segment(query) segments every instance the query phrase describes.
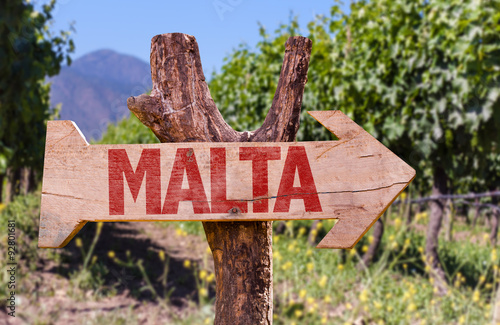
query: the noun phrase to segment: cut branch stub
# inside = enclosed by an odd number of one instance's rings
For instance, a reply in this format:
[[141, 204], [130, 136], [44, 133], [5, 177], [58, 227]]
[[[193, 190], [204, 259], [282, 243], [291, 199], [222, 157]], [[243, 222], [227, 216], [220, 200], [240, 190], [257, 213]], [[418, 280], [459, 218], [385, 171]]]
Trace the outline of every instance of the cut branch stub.
[[[303, 91], [306, 82], [312, 43], [309, 39], [302, 37], [291, 37], [286, 41], [284, 60], [272, 106], [262, 126], [253, 132], [236, 132], [224, 121], [211, 96], [203, 72], [197, 42], [193, 36], [177, 33], [153, 36], [151, 46], [151, 65], [153, 88], [150, 96], [144, 95], [129, 98], [127, 102], [129, 109], [138, 117], [140, 121], [151, 129], [161, 142], [283, 142], [294, 141], [298, 130]], [[265, 221], [255, 222], [203, 222], [207, 239], [213, 254], [216, 277], [216, 308], [215, 324], [272, 324], [273, 298], [272, 273], [272, 222]]]

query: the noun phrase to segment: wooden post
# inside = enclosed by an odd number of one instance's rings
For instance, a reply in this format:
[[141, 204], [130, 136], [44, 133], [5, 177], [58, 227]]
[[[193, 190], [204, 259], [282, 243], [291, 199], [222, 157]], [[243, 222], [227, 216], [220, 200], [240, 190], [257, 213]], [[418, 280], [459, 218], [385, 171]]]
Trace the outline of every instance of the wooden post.
[[[179, 33], [157, 35], [151, 39], [151, 69], [153, 84], [151, 95], [142, 95], [127, 99], [128, 107], [142, 122], [152, 130], [161, 142], [281, 142], [294, 141], [299, 125], [299, 119], [304, 88], [306, 81], [312, 43], [309, 39], [302, 37], [291, 37], [286, 42], [284, 59], [279, 81], [272, 105], [263, 124], [257, 131], [236, 132], [225, 122], [211, 97], [203, 72], [197, 42], [193, 36]], [[272, 249], [272, 221], [257, 221], [255, 222], [202, 222], [214, 258], [216, 281], [215, 324], [272, 324], [273, 304]]]

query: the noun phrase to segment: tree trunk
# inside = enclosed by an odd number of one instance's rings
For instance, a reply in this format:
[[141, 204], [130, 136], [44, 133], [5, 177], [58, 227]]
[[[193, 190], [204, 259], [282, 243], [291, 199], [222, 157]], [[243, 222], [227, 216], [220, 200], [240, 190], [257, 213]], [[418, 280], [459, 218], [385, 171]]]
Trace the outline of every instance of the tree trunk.
[[8, 183], [7, 202], [11, 202], [19, 193], [20, 195], [21, 173], [21, 168], [17, 168], [15, 169], [9, 169], [7, 175], [8, 179]]
[[[127, 99], [128, 107], [142, 122], [152, 130], [161, 142], [281, 142], [294, 141], [298, 129], [303, 90], [307, 79], [307, 73], [312, 44], [309, 39], [302, 37], [290, 37], [286, 43], [285, 55], [279, 81], [272, 105], [262, 126], [254, 132], [236, 132], [225, 122], [210, 95], [202, 69], [197, 42], [193, 36], [177, 33], [154, 36], [151, 42], [151, 68], [153, 84], [151, 95], [142, 95]], [[272, 222], [260, 221], [256, 222], [203, 222], [208, 242], [213, 254], [216, 278], [215, 324], [272, 324], [273, 298], [272, 273]]]
[[479, 198], [476, 198], [475, 201], [475, 206], [474, 215], [472, 223], [472, 228], [475, 228], [480, 212]]
[[[500, 213], [498, 209], [492, 209], [491, 220], [491, 226], [490, 239], [492, 246], [496, 246], [499, 223]], [[493, 196], [492, 199], [492, 204], [496, 206], [498, 205], [498, 196]]]
[[[434, 286], [438, 289], [438, 293], [443, 296], [447, 291], [447, 283], [444, 271], [441, 264], [438, 254], [438, 239], [443, 217], [445, 201], [443, 200], [434, 200], [430, 202], [430, 217], [427, 231], [426, 246], [425, 250], [426, 254], [426, 262], [430, 269], [430, 275], [434, 280]], [[447, 177], [444, 170], [440, 167], [436, 167], [433, 176], [434, 180], [432, 195], [438, 196], [447, 194], [448, 190], [447, 183]]]
[[373, 260], [374, 257], [379, 247], [383, 236], [384, 230], [384, 224], [381, 216], [374, 225], [373, 240], [369, 247], [367, 252], [363, 256], [362, 260], [358, 263], [357, 268], [359, 269], [368, 268]]
[[316, 246], [316, 241], [318, 229], [319, 220], [314, 220], [310, 228], [310, 231], [308, 237], [308, 243], [313, 246]]
[[0, 174], [0, 203], [3, 203], [4, 201], [3, 194], [4, 184], [5, 174]]
[[452, 240], [453, 226], [455, 213], [454, 212], [454, 208], [453, 204], [451, 200], [447, 200], [446, 204], [445, 205], [445, 211], [444, 213], [446, 217], [446, 228], [445, 237], [446, 241], [450, 241]]

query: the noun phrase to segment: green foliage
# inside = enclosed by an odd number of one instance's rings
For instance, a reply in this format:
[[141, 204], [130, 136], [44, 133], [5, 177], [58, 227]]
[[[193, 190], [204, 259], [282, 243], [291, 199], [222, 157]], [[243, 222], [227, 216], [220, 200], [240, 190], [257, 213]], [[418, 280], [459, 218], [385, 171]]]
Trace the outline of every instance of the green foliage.
[[159, 140], [157, 139], [152, 131], [141, 123], [134, 114], [130, 113], [129, 118], [124, 118], [115, 124], [112, 123], [108, 124], [106, 131], [98, 142], [100, 144], [138, 144], [159, 143]]
[[[308, 229], [302, 226], [297, 227], [297, 222], [289, 220], [284, 234], [273, 236], [274, 300], [275, 324], [349, 324], [361, 319], [366, 323], [383, 324], [482, 324], [491, 320], [491, 309], [494, 304], [499, 262], [496, 249], [480, 236], [471, 236], [472, 241], [442, 241], [439, 247], [450, 283], [449, 292], [446, 296], [439, 296], [434, 293], [430, 268], [426, 268], [424, 251], [425, 239], [422, 232], [417, 230], [417, 223], [421, 228], [427, 221], [427, 211], [416, 215], [410, 228], [404, 225], [400, 213], [385, 217], [385, 234], [374, 262], [368, 269], [362, 270], [357, 267], [372, 238], [370, 230], [355, 249], [342, 251], [322, 250], [313, 249], [307, 242]], [[323, 220], [320, 227], [329, 230], [332, 224], [331, 220]]]
[[49, 101], [50, 86], [44, 82], [45, 78], [57, 74], [64, 59], [70, 64], [69, 53], [73, 52], [74, 46], [68, 31], [61, 31], [60, 35], [54, 36], [49, 30], [49, 26], [52, 20], [51, 12], [56, 4], [54, 0], [43, 6], [42, 12], [36, 11], [32, 4], [19, 0], [1, 1], [0, 8], [0, 62], [0, 174], [4, 174], [7, 167], [28, 167], [40, 170], [43, 162], [43, 151], [45, 139], [46, 127], [45, 122], [51, 113]]
[[[457, 187], [469, 187], [483, 177], [483, 169], [497, 159], [500, 140], [500, 33], [499, 1], [409, 1], [376, 0], [353, 2], [349, 15], [342, 13], [338, 6], [332, 6], [330, 17], [319, 17], [308, 25], [308, 36], [313, 42], [307, 84], [305, 88], [298, 140], [322, 140], [330, 137], [327, 131], [305, 115], [305, 111], [340, 109], [415, 168], [419, 176], [416, 180], [422, 191], [428, 189], [430, 177], [436, 168], [443, 168], [448, 176], [454, 180]], [[236, 129], [255, 129], [261, 124], [269, 107], [276, 87], [286, 39], [299, 31], [296, 20], [292, 20], [289, 27], [281, 26], [272, 38], [261, 28], [262, 39], [254, 53], [244, 45], [233, 51], [219, 74], [214, 74], [210, 83], [211, 92], [222, 113]], [[491, 172], [482, 186], [499, 186], [500, 174], [497, 168]]]
[[[7, 231], [7, 225], [9, 221], [15, 221], [16, 251], [15, 260], [19, 265], [17, 274], [18, 280], [26, 276], [26, 274], [35, 269], [39, 258], [37, 244], [38, 240], [38, 226], [40, 203], [40, 192], [16, 197], [14, 201], [10, 202], [7, 206], [0, 204], [0, 222], [2, 229], [0, 236], [0, 254], [6, 258], [1, 259], [0, 266], [3, 270], [7, 269], [8, 255], [7, 241], [9, 233]], [[9, 275], [6, 271], [0, 277], [0, 293], [3, 297], [7, 296], [8, 289]], [[0, 306], [4, 306], [6, 301], [1, 301]], [[23, 288], [20, 286], [21, 293]]]

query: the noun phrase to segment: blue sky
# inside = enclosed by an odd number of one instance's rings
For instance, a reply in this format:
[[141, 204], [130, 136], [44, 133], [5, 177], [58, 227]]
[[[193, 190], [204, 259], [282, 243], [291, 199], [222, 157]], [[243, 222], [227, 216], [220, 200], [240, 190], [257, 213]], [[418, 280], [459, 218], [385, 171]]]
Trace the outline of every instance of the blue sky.
[[72, 36], [76, 46], [76, 50], [73, 56], [74, 59], [98, 49], [111, 49], [121, 53], [133, 55], [149, 63], [150, 40], [153, 36], [164, 33], [181, 32], [195, 36], [199, 45], [203, 67], [207, 76], [215, 69], [219, 70], [223, 63], [223, 58], [242, 42], [254, 47], [259, 40], [258, 22], [262, 23], [269, 32], [273, 32], [280, 24], [288, 22], [291, 14], [299, 16], [300, 26], [306, 35], [306, 25], [318, 14], [327, 15], [334, 1], [264, 0], [222, 0], [172, 1], [162, 0], [138, 1], [124, 0], [120, 1], [102, 0], [59, 0], [53, 13], [54, 21], [53, 30], [68, 29], [69, 23], [74, 22], [76, 33]]

